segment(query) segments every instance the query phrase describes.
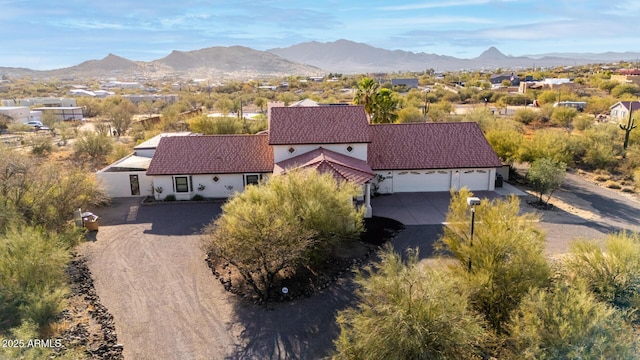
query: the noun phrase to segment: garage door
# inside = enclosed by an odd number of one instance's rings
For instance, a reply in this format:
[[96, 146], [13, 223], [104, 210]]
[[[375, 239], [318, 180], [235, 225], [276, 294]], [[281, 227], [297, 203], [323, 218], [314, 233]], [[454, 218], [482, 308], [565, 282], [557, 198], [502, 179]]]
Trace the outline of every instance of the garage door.
[[490, 178], [491, 171], [480, 169], [469, 169], [467, 170], [462, 170], [460, 180], [460, 188], [465, 186], [470, 190], [489, 190]]
[[449, 170], [430, 171], [421, 170], [419, 171], [400, 171], [394, 172], [393, 183], [393, 188], [394, 192], [424, 192], [445, 191], [449, 191], [451, 180], [451, 171]]

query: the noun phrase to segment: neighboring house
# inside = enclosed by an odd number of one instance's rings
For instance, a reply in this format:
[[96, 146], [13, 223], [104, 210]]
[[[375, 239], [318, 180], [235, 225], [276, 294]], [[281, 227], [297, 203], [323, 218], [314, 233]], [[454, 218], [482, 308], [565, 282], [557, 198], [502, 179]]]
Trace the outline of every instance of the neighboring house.
[[0, 106], [0, 114], [4, 115], [10, 118], [17, 123], [25, 123], [30, 121], [30, 111], [29, 107], [23, 106]]
[[31, 107], [31, 106], [54, 107], [73, 107], [77, 106], [75, 98], [42, 97], [32, 97], [34, 98], [10, 99], [6, 99], [0, 100], [0, 106], [26, 106]]
[[511, 86], [518, 86], [520, 82], [520, 81], [519, 77], [515, 74], [513, 73], [509, 73], [511, 74], [492, 74], [490, 77], [490, 83], [494, 85], [500, 85], [505, 80], [507, 80], [511, 82]]
[[317, 106], [313, 107], [271, 107], [268, 132], [256, 135], [229, 135], [161, 137], [146, 174], [153, 179], [153, 187], [156, 199], [164, 199], [168, 194], [185, 201], [197, 195], [205, 197], [227, 197], [251, 184], [255, 184], [267, 176], [281, 174], [296, 168], [312, 168], [331, 173], [334, 177], [354, 182], [363, 186], [364, 202], [367, 209], [367, 216], [371, 216], [370, 195], [372, 187], [381, 193], [447, 191], [465, 186], [472, 190], [493, 190], [497, 167], [502, 165], [476, 123], [429, 123], [370, 125], [362, 106]]
[[68, 94], [71, 95], [79, 97], [88, 97], [103, 98], [109, 96], [115, 95], [115, 93], [110, 91], [102, 90], [96, 90], [92, 91], [85, 89], [72, 89], [68, 91]]
[[50, 113], [54, 115], [57, 121], [66, 121], [81, 120], [84, 118], [83, 111], [82, 107], [72, 106], [68, 107], [39, 107], [32, 109], [35, 111], [41, 111], [43, 114]]
[[611, 75], [611, 80], [616, 81], [622, 83], [631, 83], [636, 85], [640, 85], [640, 69], [622, 69], [617, 71]]
[[610, 107], [610, 117], [618, 121], [628, 119], [630, 111], [636, 112], [636, 111], [640, 110], [640, 101], [622, 101], [618, 102]]
[[418, 88], [419, 84], [417, 78], [401, 78], [397, 79], [391, 79], [391, 83], [393, 87], [401, 87], [408, 90], [414, 88]]

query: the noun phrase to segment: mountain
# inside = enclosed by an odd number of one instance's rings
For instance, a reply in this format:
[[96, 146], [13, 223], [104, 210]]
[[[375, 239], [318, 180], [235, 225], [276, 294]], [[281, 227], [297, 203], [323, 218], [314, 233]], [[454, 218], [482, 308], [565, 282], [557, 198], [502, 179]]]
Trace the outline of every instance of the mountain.
[[321, 69], [287, 60], [270, 53], [240, 46], [232, 46], [230, 47], [213, 47], [186, 52], [174, 51], [164, 58], [153, 61], [152, 64], [168, 67], [176, 71], [185, 72], [207, 72], [211, 74], [231, 74], [244, 75], [252, 77], [259, 76], [279, 76], [295, 74], [304, 75], [315, 75], [323, 73]]
[[264, 52], [241, 46], [223, 47], [219, 46], [190, 51], [174, 51], [165, 57], [151, 62], [134, 61], [112, 54], [100, 60], [90, 60], [68, 68], [45, 71], [38, 71], [22, 68], [0, 67], [0, 76], [46, 78], [50, 77], [63, 78], [133, 77], [162, 78], [168, 76], [176, 76], [186, 78], [243, 79], [286, 76], [291, 75], [321, 75], [328, 72], [345, 73], [363, 73], [436, 70], [441, 71], [472, 70], [506, 68], [550, 67], [621, 61], [637, 61], [640, 57], [640, 53], [554, 53], [513, 57], [504, 54], [494, 47], [489, 48], [476, 58], [466, 59], [440, 55], [378, 48], [365, 44], [342, 39], [332, 42], [324, 43], [312, 41], [283, 48], [275, 48]]
[[571, 54], [565, 57], [561, 54], [548, 54], [537, 56], [525, 56], [515, 57], [505, 55], [493, 46], [477, 57], [470, 59], [464, 59], [421, 52], [417, 53], [399, 50], [394, 51], [373, 47], [369, 45], [345, 40], [338, 40], [329, 43], [307, 42], [284, 48], [274, 48], [267, 51], [289, 60], [313, 65], [331, 72], [348, 73], [411, 71], [422, 71], [429, 68], [439, 71], [471, 70], [505, 68], [549, 67], [586, 64], [613, 61], [637, 59], [638, 53]]

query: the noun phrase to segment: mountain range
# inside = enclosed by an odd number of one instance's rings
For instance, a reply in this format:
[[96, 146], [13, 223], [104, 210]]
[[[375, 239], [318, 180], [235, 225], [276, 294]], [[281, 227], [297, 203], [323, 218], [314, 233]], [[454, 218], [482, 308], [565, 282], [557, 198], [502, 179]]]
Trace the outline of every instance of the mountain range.
[[510, 56], [503, 54], [493, 46], [477, 57], [470, 59], [463, 59], [450, 56], [377, 48], [366, 44], [343, 40], [338, 40], [330, 43], [310, 42], [303, 43], [284, 48], [278, 48], [262, 51], [240, 46], [223, 47], [219, 46], [190, 51], [174, 51], [162, 58], [148, 62], [134, 61], [111, 54], [100, 60], [89, 60], [72, 67], [43, 71], [39, 71], [22, 68], [12, 68], [0, 67], [0, 74], [16, 77], [30, 76], [36, 78], [42, 77], [71, 78], [127, 77], [142, 76], [153, 78], [172, 76], [193, 78], [234, 79], [264, 78], [292, 75], [322, 75], [329, 72], [350, 74], [359, 73], [422, 71], [429, 69], [440, 71], [509, 69], [581, 65], [593, 63], [606, 63], [618, 61], [635, 61], [640, 57], [640, 53], [627, 52], [623, 53], [553, 53], [540, 55]]

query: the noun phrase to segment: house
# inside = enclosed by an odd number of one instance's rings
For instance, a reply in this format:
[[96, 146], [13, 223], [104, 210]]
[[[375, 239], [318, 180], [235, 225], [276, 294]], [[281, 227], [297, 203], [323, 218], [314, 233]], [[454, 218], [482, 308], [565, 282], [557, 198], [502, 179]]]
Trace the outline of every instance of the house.
[[0, 106], [0, 114], [4, 115], [10, 118], [17, 123], [27, 123], [30, 119], [30, 111], [29, 107], [25, 106]]
[[640, 101], [622, 101], [618, 102], [610, 107], [610, 117], [613, 119], [618, 121], [628, 119], [630, 110], [634, 112], [640, 109]]
[[640, 69], [619, 69], [615, 73], [611, 75], [611, 80], [616, 81], [622, 83], [629, 83], [637, 85], [640, 85]]
[[84, 118], [83, 111], [82, 107], [74, 106], [70, 106], [68, 107], [39, 107], [32, 109], [36, 111], [40, 111], [44, 114], [48, 113], [53, 114], [57, 121], [66, 121], [81, 120]]
[[381, 193], [447, 191], [467, 186], [470, 190], [493, 190], [497, 167], [502, 165], [476, 123], [464, 123], [370, 124], [362, 106], [332, 106], [290, 107], [276, 106], [270, 108], [269, 131], [255, 135], [229, 135], [161, 137], [146, 173], [152, 180], [155, 199], [162, 199], [171, 194], [179, 200], [187, 200], [197, 195], [204, 197], [225, 198], [268, 176], [282, 174], [296, 168], [311, 168], [330, 173], [338, 179], [347, 180], [362, 185], [367, 216], [371, 215], [370, 196], [372, 188]]
[[414, 88], [418, 88], [419, 84], [417, 78], [398, 78], [396, 79], [391, 79], [391, 83], [393, 87], [399, 87], [403, 88], [407, 90]]
[[519, 76], [513, 73], [508, 74], [504, 73], [502, 74], [493, 74], [491, 75], [489, 80], [492, 85], [501, 85], [504, 80], [507, 80], [511, 82], [511, 86], [518, 86], [520, 82]]

